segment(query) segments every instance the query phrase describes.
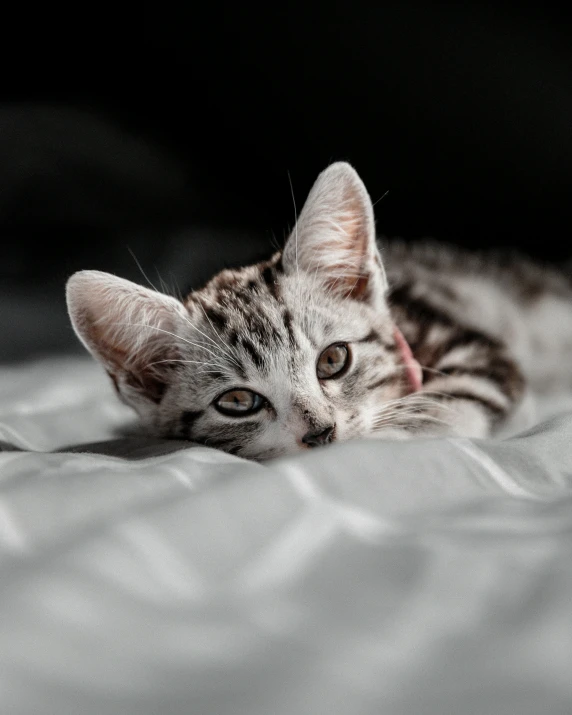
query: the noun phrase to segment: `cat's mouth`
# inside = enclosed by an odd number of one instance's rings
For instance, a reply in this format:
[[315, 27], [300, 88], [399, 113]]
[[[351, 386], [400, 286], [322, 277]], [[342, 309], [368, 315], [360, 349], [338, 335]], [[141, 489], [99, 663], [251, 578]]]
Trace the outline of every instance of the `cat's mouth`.
[[394, 330], [394, 336], [396, 344], [400, 357], [405, 369], [405, 378], [408, 386], [411, 392], [415, 392], [420, 390], [422, 386], [422, 370], [420, 365], [414, 357], [410, 347], [399, 328], [395, 325]]

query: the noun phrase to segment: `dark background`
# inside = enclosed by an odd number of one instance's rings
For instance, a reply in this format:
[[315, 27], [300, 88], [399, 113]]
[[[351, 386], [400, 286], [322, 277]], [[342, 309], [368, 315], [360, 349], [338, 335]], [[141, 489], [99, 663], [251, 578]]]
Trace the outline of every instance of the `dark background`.
[[559, 262], [571, 256], [569, 191], [572, 181], [572, 38], [570, 21], [555, 4], [513, 7], [473, 2], [446, 5], [403, 1], [398, 3], [322, 3], [253, 9], [243, 5], [156, 5], [125, 19], [92, 12], [63, 24], [50, 14], [35, 21], [37, 35], [4, 52], [9, 67], [19, 66], [0, 101], [0, 359], [15, 359], [76, 346], [63, 305], [65, 279], [76, 269], [97, 267], [145, 283], [132, 251], [151, 281], [186, 290], [199, 284], [219, 268], [268, 255], [294, 222], [290, 175], [298, 211], [316, 175], [333, 159], [353, 162], [376, 202], [377, 225], [380, 233], [412, 240], [428, 235], [470, 247], [514, 246], [544, 261]]

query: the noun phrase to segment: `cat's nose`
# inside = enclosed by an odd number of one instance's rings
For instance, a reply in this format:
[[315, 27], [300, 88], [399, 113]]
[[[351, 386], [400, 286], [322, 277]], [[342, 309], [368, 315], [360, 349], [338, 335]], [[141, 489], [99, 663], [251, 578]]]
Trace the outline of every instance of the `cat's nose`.
[[310, 448], [326, 444], [332, 441], [332, 436], [334, 431], [335, 425], [331, 425], [321, 430], [309, 430], [302, 438], [302, 442]]

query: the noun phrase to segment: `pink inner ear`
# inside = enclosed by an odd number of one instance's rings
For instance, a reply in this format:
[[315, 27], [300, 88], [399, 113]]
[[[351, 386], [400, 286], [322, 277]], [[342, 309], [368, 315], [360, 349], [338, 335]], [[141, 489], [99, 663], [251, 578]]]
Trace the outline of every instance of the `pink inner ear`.
[[410, 347], [398, 327], [394, 326], [394, 335], [397, 347], [405, 368], [406, 377], [412, 392], [419, 391], [422, 386], [422, 370], [420, 365], [413, 355]]

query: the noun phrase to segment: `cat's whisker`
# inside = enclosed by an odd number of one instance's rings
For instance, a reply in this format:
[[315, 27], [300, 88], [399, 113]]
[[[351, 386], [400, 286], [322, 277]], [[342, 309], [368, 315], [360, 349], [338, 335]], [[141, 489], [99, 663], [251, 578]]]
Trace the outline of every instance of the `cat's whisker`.
[[239, 366], [238, 362], [234, 356], [236, 353], [235, 349], [224, 341], [220, 335], [219, 331], [215, 328], [206, 311], [201, 301], [198, 301], [198, 304], [202, 311], [205, 317], [212, 329], [214, 334], [218, 338], [222, 345], [228, 352], [229, 357]]
[[[209, 341], [217, 350], [221, 351], [221, 346], [218, 345], [212, 338], [202, 331], [191, 322], [190, 319], [185, 316], [182, 317], [188, 325], [199, 333]], [[238, 366], [238, 362], [232, 354], [227, 350], [223, 348], [221, 355], [225, 355], [227, 357]]]
[[205, 346], [187, 339], [170, 331], [145, 323], [137, 324], [139, 323], [116, 323], [116, 325], [121, 325], [129, 327], [137, 327], [150, 329], [169, 335], [185, 343], [198, 348], [204, 350], [216, 358], [221, 357]]
[[144, 270], [141, 264], [130, 247], [127, 247], [128, 252], [130, 253], [136, 264], [143, 277], [154, 291], [158, 293], [161, 293], [151, 281]]
[[179, 359], [173, 358], [171, 359], [158, 360], [147, 364], [147, 367], [149, 367], [157, 364], [166, 363], [196, 364], [202, 367], [215, 367], [218, 369], [212, 372], [220, 373], [221, 372], [226, 373], [229, 375], [233, 374], [228, 370], [226, 365], [212, 361], [206, 361], [206, 362], [195, 360], [183, 359]]
[[374, 430], [382, 426], [390, 425], [396, 427], [402, 427], [411, 425], [434, 424], [441, 424], [443, 425], [450, 424], [448, 420], [440, 418], [435, 415], [424, 413], [414, 413], [412, 414], [404, 414], [406, 415], [395, 414], [384, 416], [374, 420], [372, 426]]
[[[437, 407], [444, 410], [453, 409], [447, 405], [443, 404], [440, 400], [432, 399], [434, 397], [450, 397], [448, 393], [430, 389], [422, 390], [410, 393], [401, 397], [386, 401], [383, 405], [383, 409], [390, 405], [399, 404], [404, 404], [411, 405], [417, 403], [424, 405]], [[383, 377], [388, 380], [398, 379], [400, 372], [404, 373], [409, 369], [408, 366], [395, 366], [391, 372]]]
[[[389, 410], [403, 415], [407, 411], [413, 411], [421, 414], [423, 410], [434, 409], [445, 412], [453, 409], [450, 405], [444, 404], [441, 400], [432, 399], [432, 395], [438, 396], [440, 393], [434, 392], [430, 394], [415, 393], [399, 398], [385, 402], [380, 408], [377, 416], [384, 416]], [[447, 396], [445, 392], [440, 396]]]
[[374, 207], [388, 195], [389, 191], [389, 189], [385, 191], [385, 192], [381, 197], [374, 202], [373, 201], [372, 207]]
[[444, 404], [442, 400], [438, 399], [432, 399], [433, 397], [438, 398], [444, 398], [448, 400], [452, 400], [453, 398], [451, 394], [443, 391], [432, 390], [432, 391], [426, 393], [426, 398], [430, 401], [436, 406], [442, 409], [453, 409], [450, 405]]
[[384, 417], [389, 414], [394, 415], [400, 415], [417, 414], [421, 415], [428, 414], [426, 410], [430, 407], [439, 409], [442, 405], [426, 404], [420, 404], [413, 406], [409, 406], [402, 408], [395, 408], [395, 405], [392, 409], [380, 410], [375, 417]]
[[174, 287], [173, 287], [172, 291], [181, 303], [184, 303], [184, 297], [181, 290], [177, 280], [175, 276], [172, 271], [169, 272], [170, 276]]
[[167, 295], [172, 295], [174, 291], [171, 288], [163, 278], [160, 274], [158, 269], [159, 268], [155, 267], [155, 270], [157, 274], [161, 288], [161, 292]]
[[169, 363], [174, 363], [197, 364], [202, 366], [206, 364], [202, 361], [190, 360], [178, 359], [172, 358], [174, 359], [167, 359], [154, 361], [147, 364], [147, 368], [148, 367], [158, 364]]
[[429, 415], [420, 409], [408, 409], [406, 410], [391, 410], [385, 411], [378, 413], [375, 417], [375, 422], [397, 419], [402, 419], [408, 417], [414, 416], [419, 417], [425, 417]]
[[282, 247], [278, 242], [274, 233], [271, 229], [270, 233], [271, 233], [270, 243], [273, 248], [277, 251], [281, 251]]
[[376, 418], [382, 418], [386, 417], [390, 415], [404, 415], [402, 416], [413, 414], [424, 414], [427, 406], [423, 405], [418, 405], [402, 408], [394, 408], [385, 410], [381, 410], [377, 413]]
[[440, 419], [432, 415], [416, 415], [418, 416], [409, 415], [407, 420], [403, 421], [391, 418], [379, 420], [374, 423], [373, 428], [373, 432], [380, 430], [384, 427], [390, 426], [395, 427], [406, 428], [411, 427], [415, 428], [416, 426], [415, 422], [422, 424], [430, 423], [433, 424], [443, 425], [448, 426], [448, 421]]
[[381, 406], [376, 416], [378, 418], [384, 417], [389, 414], [396, 415], [401, 415], [414, 413], [421, 415], [426, 415], [428, 409], [434, 409], [438, 411], [446, 411], [451, 409], [449, 405], [444, 404], [440, 401], [425, 397], [413, 400], [401, 399], [390, 401]]

